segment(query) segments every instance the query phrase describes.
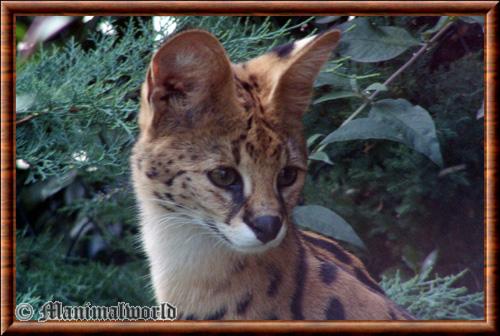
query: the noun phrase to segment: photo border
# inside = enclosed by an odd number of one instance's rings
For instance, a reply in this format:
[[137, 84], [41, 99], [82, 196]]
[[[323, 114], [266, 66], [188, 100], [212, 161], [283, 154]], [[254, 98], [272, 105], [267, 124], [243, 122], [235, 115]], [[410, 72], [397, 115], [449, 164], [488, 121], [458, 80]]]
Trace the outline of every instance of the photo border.
[[[266, 1], [171, 1], [167, 2], [155, 1], [52, 1], [48, 2], [24, 1], [3, 1], [1, 7], [1, 231], [1, 333], [66, 332], [78, 333], [95, 332], [191, 332], [207, 331], [214, 332], [346, 332], [439, 332], [458, 333], [473, 332], [498, 333], [496, 322], [497, 252], [498, 251], [496, 194], [497, 186], [497, 108], [495, 95], [497, 91], [497, 39], [498, 1]], [[15, 53], [15, 16], [66, 15], [74, 16], [91, 15], [260, 15], [333, 15], [480, 15], [485, 16], [485, 138], [485, 168], [484, 172], [485, 198], [485, 320], [475, 321], [297, 321], [198, 321], [150, 322], [22, 322], [14, 319], [15, 292], [15, 142]]]

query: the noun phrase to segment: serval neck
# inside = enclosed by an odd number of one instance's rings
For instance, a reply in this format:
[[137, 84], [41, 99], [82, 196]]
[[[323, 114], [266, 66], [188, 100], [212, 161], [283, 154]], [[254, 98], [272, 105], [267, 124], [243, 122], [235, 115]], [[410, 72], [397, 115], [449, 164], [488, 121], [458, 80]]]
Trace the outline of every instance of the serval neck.
[[[193, 282], [207, 281], [207, 286], [216, 288], [219, 282], [229, 279], [232, 275], [248, 265], [252, 265], [252, 272], [266, 271], [266, 265], [275, 261], [282, 263], [283, 258], [290, 262], [296, 254], [297, 242], [297, 233], [295, 228], [291, 226], [282, 242], [278, 246], [259, 253], [244, 253], [236, 251], [232, 248], [222, 239], [213, 232], [200, 225], [201, 219], [189, 218], [182, 212], [167, 212], [161, 208], [146, 206], [143, 210], [143, 223], [142, 228], [143, 234], [151, 239], [145, 238], [145, 248], [150, 256], [150, 263], [154, 274], [164, 277], [163, 281], [182, 284], [188, 288], [193, 288]], [[161, 225], [147, 225], [152, 222], [161, 223]], [[161, 227], [161, 230], [151, 229]]]

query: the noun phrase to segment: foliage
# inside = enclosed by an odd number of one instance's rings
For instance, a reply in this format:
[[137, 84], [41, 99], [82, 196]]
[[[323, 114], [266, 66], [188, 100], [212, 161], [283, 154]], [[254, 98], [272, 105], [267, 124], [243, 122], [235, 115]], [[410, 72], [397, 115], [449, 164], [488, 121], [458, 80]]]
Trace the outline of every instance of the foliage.
[[328, 135], [320, 144], [325, 145], [338, 141], [374, 139], [383, 139], [401, 142], [411, 148], [423, 154], [440, 166], [444, 165], [439, 145], [436, 135], [434, 123], [428, 112], [419, 106], [414, 106], [406, 100], [402, 99], [385, 99], [373, 103], [367, 118], [359, 118], [351, 121]]
[[[233, 61], [248, 59], [286, 41], [314, 33], [315, 29], [335, 26], [345, 31], [338, 52], [317, 79], [313, 107], [304, 119], [310, 153], [309, 172], [304, 195], [307, 206], [298, 208], [295, 215], [298, 224], [342, 240], [362, 255], [374, 274], [385, 274], [382, 284], [392, 298], [423, 319], [481, 317], [483, 250], [483, 124], [478, 118], [482, 99], [482, 50], [469, 47], [453, 60], [444, 59], [440, 48], [460, 39], [471, 45], [467, 35], [454, 38], [456, 34], [482, 26], [478, 17], [449, 18], [378, 17], [368, 18], [324, 17], [311, 24], [312, 19], [215, 17], [179, 17], [167, 19], [158, 31], [149, 19], [97, 18], [110, 29], [42, 48], [29, 59], [17, 63], [16, 102], [18, 125], [16, 132], [17, 176], [17, 300], [37, 304], [56, 298], [68, 304], [115, 304], [118, 298], [131, 303], [149, 304], [153, 298], [150, 292], [145, 293], [147, 268], [142, 253], [135, 242], [138, 233], [128, 167], [130, 149], [137, 133], [136, 118], [140, 85], [151, 53], [173, 29], [200, 28], [210, 30], [220, 39]], [[437, 250], [441, 257], [434, 267], [442, 274], [453, 274], [431, 280], [420, 275], [426, 260]], [[427, 42], [430, 46], [413, 63], [406, 67], [414, 52]], [[451, 23], [443, 37], [435, 43], [429, 43]], [[465, 285], [479, 293], [468, 294], [456, 285]], [[459, 273], [466, 268], [472, 269], [467, 274]]]
[[[316, 205], [309, 205], [305, 206], [299, 206], [295, 208], [293, 213], [294, 221], [296, 224], [304, 228], [313, 230], [351, 244], [359, 248], [366, 249], [366, 248], [363, 242], [350, 225], [341, 217], [334, 212], [324, 207]], [[314, 217], [314, 221], [310, 219]]]
[[[437, 248], [442, 258], [435, 267], [446, 274], [455, 274], [468, 267], [472, 270], [459, 280], [478, 290], [482, 290], [483, 262], [483, 123], [477, 120], [483, 91], [483, 75], [482, 50], [474, 44], [477, 36], [455, 36], [461, 31], [477, 34], [482, 38], [481, 25], [471, 26], [455, 19], [446, 17], [417, 24], [413, 23], [418, 19], [404, 18], [392, 19], [393, 23], [406, 27], [415, 36], [420, 36], [423, 42], [432, 40], [448, 23], [452, 23], [445, 37], [409, 66], [405, 66], [411, 58], [404, 53], [389, 62], [377, 64], [355, 62], [345, 57], [334, 59], [316, 81], [317, 93], [312, 112], [305, 116], [306, 129], [309, 133], [308, 146], [312, 152], [310, 167], [311, 175], [306, 184], [305, 197], [306, 203], [317, 203], [333, 210], [353, 226], [366, 244], [368, 251], [377, 250], [383, 259], [367, 253], [369, 266], [387, 273], [398, 267], [410, 275], [417, 272], [426, 255]], [[463, 49], [458, 55], [450, 55], [450, 44], [456, 39], [462, 39]], [[388, 25], [388, 18], [370, 18], [375, 24]], [[355, 142], [331, 142], [331, 140], [363, 140]], [[375, 100], [375, 91], [381, 94], [382, 100]], [[375, 139], [388, 139], [402, 143], [398, 144]], [[388, 106], [382, 110], [376, 108], [381, 103]], [[443, 61], [444, 54], [455, 59]], [[381, 84], [381, 78], [391, 79]], [[409, 149], [414, 148], [424, 156]], [[420, 121], [412, 120], [416, 116]]]
[[68, 255], [67, 247], [62, 236], [55, 236], [49, 232], [41, 232], [36, 237], [27, 236], [25, 232], [18, 231], [17, 238], [16, 273], [16, 299], [18, 303], [31, 303], [37, 313], [40, 306], [46, 302], [58, 300], [67, 305], [84, 305], [87, 301], [95, 305], [114, 305], [118, 302], [122, 301], [137, 305], [150, 305], [154, 304], [152, 291], [148, 284], [148, 275], [147, 270], [144, 266], [144, 257], [134, 257], [124, 264], [108, 264], [79, 257]]
[[407, 281], [403, 281], [399, 273], [392, 277], [383, 277], [380, 285], [391, 299], [402, 307], [404, 307], [419, 320], [469, 320], [484, 319], [484, 294], [480, 292], [470, 294], [465, 287], [457, 288], [453, 287], [456, 282], [463, 277], [466, 271], [463, 271], [457, 274], [441, 277], [436, 275], [434, 279], [428, 279], [429, 273], [423, 276], [417, 275]]

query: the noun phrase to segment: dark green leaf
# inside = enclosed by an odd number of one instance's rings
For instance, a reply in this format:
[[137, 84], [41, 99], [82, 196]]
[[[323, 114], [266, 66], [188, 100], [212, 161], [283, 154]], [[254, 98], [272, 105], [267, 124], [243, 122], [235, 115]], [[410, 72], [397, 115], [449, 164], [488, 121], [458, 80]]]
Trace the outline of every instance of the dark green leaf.
[[404, 28], [388, 26], [377, 27], [373, 27], [367, 18], [358, 18], [349, 22], [345, 29], [355, 24], [355, 27], [344, 34], [341, 40], [342, 44], [338, 51], [343, 56], [349, 56], [354, 60], [360, 62], [378, 62], [388, 60], [396, 57], [401, 54], [409, 48], [418, 45], [420, 42], [413, 38]]
[[313, 104], [316, 104], [328, 101], [345, 98], [353, 97], [362, 98], [362, 97], [363, 96], [358, 93], [351, 91], [337, 91], [339, 92], [334, 92], [327, 94], [324, 95], [314, 101]]
[[320, 152], [315, 152], [308, 156], [310, 160], [321, 161], [331, 165], [333, 165], [333, 163], [325, 152], [319, 151]]
[[369, 85], [365, 90], [366, 91], [376, 91], [374, 90], [383, 91], [387, 91], [387, 86], [381, 83], [376, 82]]
[[321, 143], [324, 145], [338, 141], [377, 139], [385, 139], [400, 142], [417, 151], [425, 155], [439, 166], [443, 166], [443, 161], [438, 140], [436, 134], [434, 123], [428, 112], [420, 106], [415, 106], [403, 99], [386, 99], [374, 103], [368, 117], [353, 120], [329, 134]]
[[409, 147], [425, 155], [438, 165], [443, 167], [443, 161], [434, 123], [429, 113], [423, 108], [417, 105], [413, 105], [405, 99], [386, 99], [374, 103], [368, 118], [377, 120], [393, 127], [397, 136], [401, 136], [403, 140], [401, 141]]
[[422, 34], [429, 35], [433, 34], [437, 32], [448, 23], [451, 18], [448, 16], [441, 16], [436, 24], [431, 28], [423, 32]]
[[308, 138], [306, 144], [308, 148], [312, 146], [320, 137], [324, 136], [323, 134], [319, 133], [313, 135]]
[[293, 213], [294, 221], [300, 226], [336, 239], [344, 241], [361, 248], [366, 249], [365, 245], [350, 225], [344, 219], [334, 212], [324, 207], [317, 205], [310, 205], [306, 206], [299, 206], [294, 209]]
[[335, 88], [341, 89], [346, 90], [344, 89], [348, 89], [351, 87], [350, 83], [349, 78], [343, 77], [331, 72], [321, 72], [317, 77], [314, 84], [314, 87], [320, 87], [325, 85], [329, 85]]
[[383, 139], [395, 141], [402, 141], [402, 137], [395, 132], [393, 128], [382, 122], [368, 118], [359, 118], [351, 121], [343, 126], [340, 127], [328, 135], [320, 144], [328, 144], [333, 142], [355, 140], [379, 139]]

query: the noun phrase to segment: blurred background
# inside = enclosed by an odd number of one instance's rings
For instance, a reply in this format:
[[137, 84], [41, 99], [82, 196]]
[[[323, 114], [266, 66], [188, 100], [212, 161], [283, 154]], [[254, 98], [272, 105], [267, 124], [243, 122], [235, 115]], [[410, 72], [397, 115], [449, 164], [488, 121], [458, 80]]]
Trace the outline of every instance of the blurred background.
[[[304, 120], [310, 153], [309, 172], [301, 204], [294, 213], [297, 224], [335, 238], [361, 258], [390, 296], [421, 319], [482, 319], [484, 299], [484, 196], [483, 17], [357, 17], [341, 16], [307, 17], [16, 17], [16, 185], [17, 191], [16, 300], [37, 306], [49, 300], [58, 300], [67, 305], [113, 305], [120, 301], [144, 305], [155, 302], [149, 283], [147, 263], [138, 238], [138, 217], [130, 181], [129, 154], [135, 138], [140, 86], [153, 50], [171, 34], [190, 27], [209, 30], [220, 39], [234, 63], [256, 56], [276, 46], [335, 26], [343, 31], [342, 42], [316, 81], [313, 102]], [[408, 62], [422, 49], [413, 62]]]

